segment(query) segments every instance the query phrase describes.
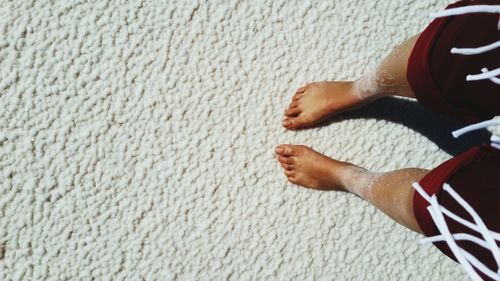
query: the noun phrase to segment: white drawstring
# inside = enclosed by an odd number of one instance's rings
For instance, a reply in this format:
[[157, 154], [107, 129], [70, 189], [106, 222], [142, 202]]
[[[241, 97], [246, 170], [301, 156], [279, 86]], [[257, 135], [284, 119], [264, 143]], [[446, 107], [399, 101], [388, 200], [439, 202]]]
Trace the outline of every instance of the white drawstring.
[[445, 183], [443, 186], [443, 190], [447, 192], [467, 211], [472, 217], [474, 221], [479, 228], [484, 239], [488, 244], [489, 248], [493, 254], [495, 260], [498, 266], [500, 263], [500, 251], [494, 240], [490, 234], [488, 229], [482, 220], [477, 212], [473, 209], [471, 205], [462, 198], [449, 184]]
[[500, 273], [496, 273], [481, 262], [474, 256], [465, 250], [461, 248], [460, 249], [463, 254], [470, 263], [475, 267], [480, 270], [480, 271], [494, 280], [500, 280]]
[[486, 128], [490, 126], [493, 126], [500, 125], [500, 119], [491, 119], [493, 120], [489, 120], [474, 124], [465, 127], [458, 130], [453, 131], [452, 134], [455, 138], [457, 138], [462, 135], [475, 130]]
[[495, 135], [492, 135], [490, 138], [491, 142], [491, 146], [496, 148], [500, 150], [500, 137]]
[[[456, 244], [455, 240], [468, 240], [474, 242], [491, 251], [495, 251], [491, 248], [491, 244], [471, 235], [463, 233], [459, 234], [451, 234], [447, 226], [442, 213], [443, 207], [438, 203], [436, 195], [429, 196], [421, 187], [418, 183], [413, 183], [412, 185], [422, 197], [429, 201], [430, 205], [427, 208], [441, 235], [423, 239], [420, 243], [426, 243], [440, 241], [446, 241], [448, 245], [459, 262], [473, 280], [482, 280], [477, 273], [472, 267], [473, 266], [480, 271], [494, 280], [500, 280], [500, 271], [496, 273], [487, 267], [476, 258]], [[453, 198], [468, 211], [472, 210], [475, 213], [471, 206], [466, 203], [448, 184], [445, 184], [443, 188], [452, 195]], [[480, 227], [483, 237], [484, 237], [493, 232], [487, 229], [484, 232], [484, 229]], [[497, 247], [495, 243], [493, 247]]]
[[[430, 15], [432, 18], [436, 18], [474, 13], [500, 13], [500, 5], [472, 5], [470, 6], [447, 9]], [[454, 54], [471, 55], [479, 54], [493, 50], [500, 47], [500, 41], [497, 41], [488, 45], [476, 48], [452, 48], [450, 52]], [[500, 79], [495, 76], [500, 76], [500, 68], [490, 71], [483, 67], [482, 72], [483, 73], [467, 75], [466, 77], [466, 81], [474, 81], [488, 79], [496, 84], [500, 84]], [[497, 25], [497, 29], [500, 30], [500, 17]]]
[[454, 255], [472, 279], [476, 281], [482, 280], [475, 270], [473, 269], [471, 265], [468, 261], [464, 256], [462, 252], [452, 237], [449, 231], [443, 216], [441, 212], [435, 194], [431, 198], [431, 205], [427, 208], [440, 233], [444, 236], [449, 247]]
[[[477, 244], [483, 247], [484, 248], [489, 249], [488, 244], [483, 240], [472, 235], [465, 233], [459, 233], [457, 234], [451, 234], [455, 241], [456, 240], [466, 240]], [[421, 244], [427, 244], [436, 242], [445, 241], [445, 239], [443, 235], [437, 235], [435, 236], [427, 237], [421, 240], [420, 241]]]
[[[467, 220], [466, 220], [455, 214], [446, 208], [440, 205], [440, 209], [442, 213], [443, 213], [450, 218], [463, 225], [479, 233], [481, 232], [479, 228], [479, 227]], [[411, 184], [415, 190], [429, 203], [430, 203], [430, 197], [423, 189], [418, 182], [415, 182]], [[495, 232], [490, 230], [490, 234], [495, 240], [500, 241], [500, 233]]]
[[[497, 84], [500, 84], [500, 78], [494, 77], [488, 79], [491, 79], [489, 80]], [[481, 70], [483, 73], [488, 72], [488, 69], [486, 68], [482, 68]]]
[[[493, 119], [470, 125], [465, 127], [458, 130], [452, 132], [452, 135], [456, 138], [457, 138], [462, 135], [475, 130], [486, 128], [490, 126], [500, 125], [500, 119]], [[491, 141], [490, 145], [495, 148], [500, 150], [500, 137], [495, 135], [492, 135], [490, 139]]]
[[496, 69], [490, 71], [484, 72], [480, 74], [475, 74], [467, 75], [466, 77], [466, 81], [474, 81], [488, 79], [495, 78], [495, 77], [500, 75], [500, 68], [496, 68]]
[[437, 18], [450, 16], [461, 15], [471, 13], [500, 13], [500, 5], [470, 5], [472, 6], [461, 7], [448, 9], [438, 12], [431, 14], [431, 18]]
[[452, 55], [453, 54], [472, 55], [479, 54], [492, 50], [493, 50], [500, 47], [500, 41], [498, 41], [491, 44], [485, 46], [474, 48], [452, 48], [451, 51]]

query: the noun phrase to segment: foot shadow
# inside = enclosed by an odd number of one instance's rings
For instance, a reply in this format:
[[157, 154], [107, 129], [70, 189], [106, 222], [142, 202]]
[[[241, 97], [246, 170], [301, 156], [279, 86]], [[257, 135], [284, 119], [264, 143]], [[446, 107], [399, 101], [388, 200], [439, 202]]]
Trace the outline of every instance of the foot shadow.
[[423, 135], [436, 144], [441, 149], [454, 156], [458, 155], [473, 146], [484, 143], [489, 143], [491, 134], [488, 130], [484, 129], [475, 131], [462, 136], [456, 139], [452, 136], [451, 132], [468, 125], [465, 123], [447, 118], [425, 108], [414, 101], [391, 97], [387, 97], [376, 101], [364, 107], [354, 111], [339, 114], [323, 122], [315, 127], [327, 125], [349, 119], [370, 119], [383, 120], [404, 125], [409, 128]]

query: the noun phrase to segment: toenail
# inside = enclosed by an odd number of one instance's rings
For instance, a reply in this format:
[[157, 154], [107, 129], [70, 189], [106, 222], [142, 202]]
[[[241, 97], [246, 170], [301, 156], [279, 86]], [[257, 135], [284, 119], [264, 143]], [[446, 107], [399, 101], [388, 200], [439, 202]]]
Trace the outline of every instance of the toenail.
[[286, 120], [284, 120], [283, 123], [284, 126], [288, 126], [290, 123], [290, 121]]
[[275, 149], [276, 153], [282, 153], [283, 152], [283, 148], [279, 147], [278, 147]]

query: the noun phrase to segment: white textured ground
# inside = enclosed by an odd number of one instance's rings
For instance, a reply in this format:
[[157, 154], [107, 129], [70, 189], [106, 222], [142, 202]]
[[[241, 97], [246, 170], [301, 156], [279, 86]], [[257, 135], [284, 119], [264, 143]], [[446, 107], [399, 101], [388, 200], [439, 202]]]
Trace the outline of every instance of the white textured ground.
[[342, 193], [313, 191], [288, 184], [272, 153], [274, 146], [282, 142], [306, 144], [330, 156], [380, 171], [413, 166], [430, 168], [450, 157], [431, 138], [443, 129], [422, 133], [412, 129], [424, 130], [434, 117], [414, 104], [402, 101], [382, 102], [339, 119], [325, 127], [290, 133], [281, 128], [282, 113], [295, 88], [308, 81], [327, 79], [352, 79], [367, 71], [396, 44], [429, 24], [428, 13], [444, 8], [446, 0], [393, 1], [335, 0], [325, 1], [181, 1], [56, 1], [2, 1], [0, 7], [0, 242], [5, 248], [4, 256], [0, 255], [0, 280], [122, 280], [467, 280], [460, 267], [431, 247], [419, 246], [419, 238], [355, 196]]

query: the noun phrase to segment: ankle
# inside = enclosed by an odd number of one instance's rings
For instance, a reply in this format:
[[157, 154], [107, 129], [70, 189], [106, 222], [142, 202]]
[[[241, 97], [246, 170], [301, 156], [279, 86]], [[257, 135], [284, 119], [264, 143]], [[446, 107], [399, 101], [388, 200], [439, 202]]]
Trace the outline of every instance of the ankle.
[[370, 99], [377, 99], [389, 95], [389, 94], [380, 87], [377, 82], [376, 72], [369, 72], [353, 82], [352, 91], [353, 89], [353, 94], [357, 96], [363, 100]]
[[342, 185], [345, 191], [347, 191], [357, 195], [366, 200], [369, 200], [372, 196], [372, 189], [374, 182], [378, 179], [379, 175], [375, 173], [370, 172], [367, 170], [358, 166], [352, 164], [348, 164], [341, 170], [339, 174]]

